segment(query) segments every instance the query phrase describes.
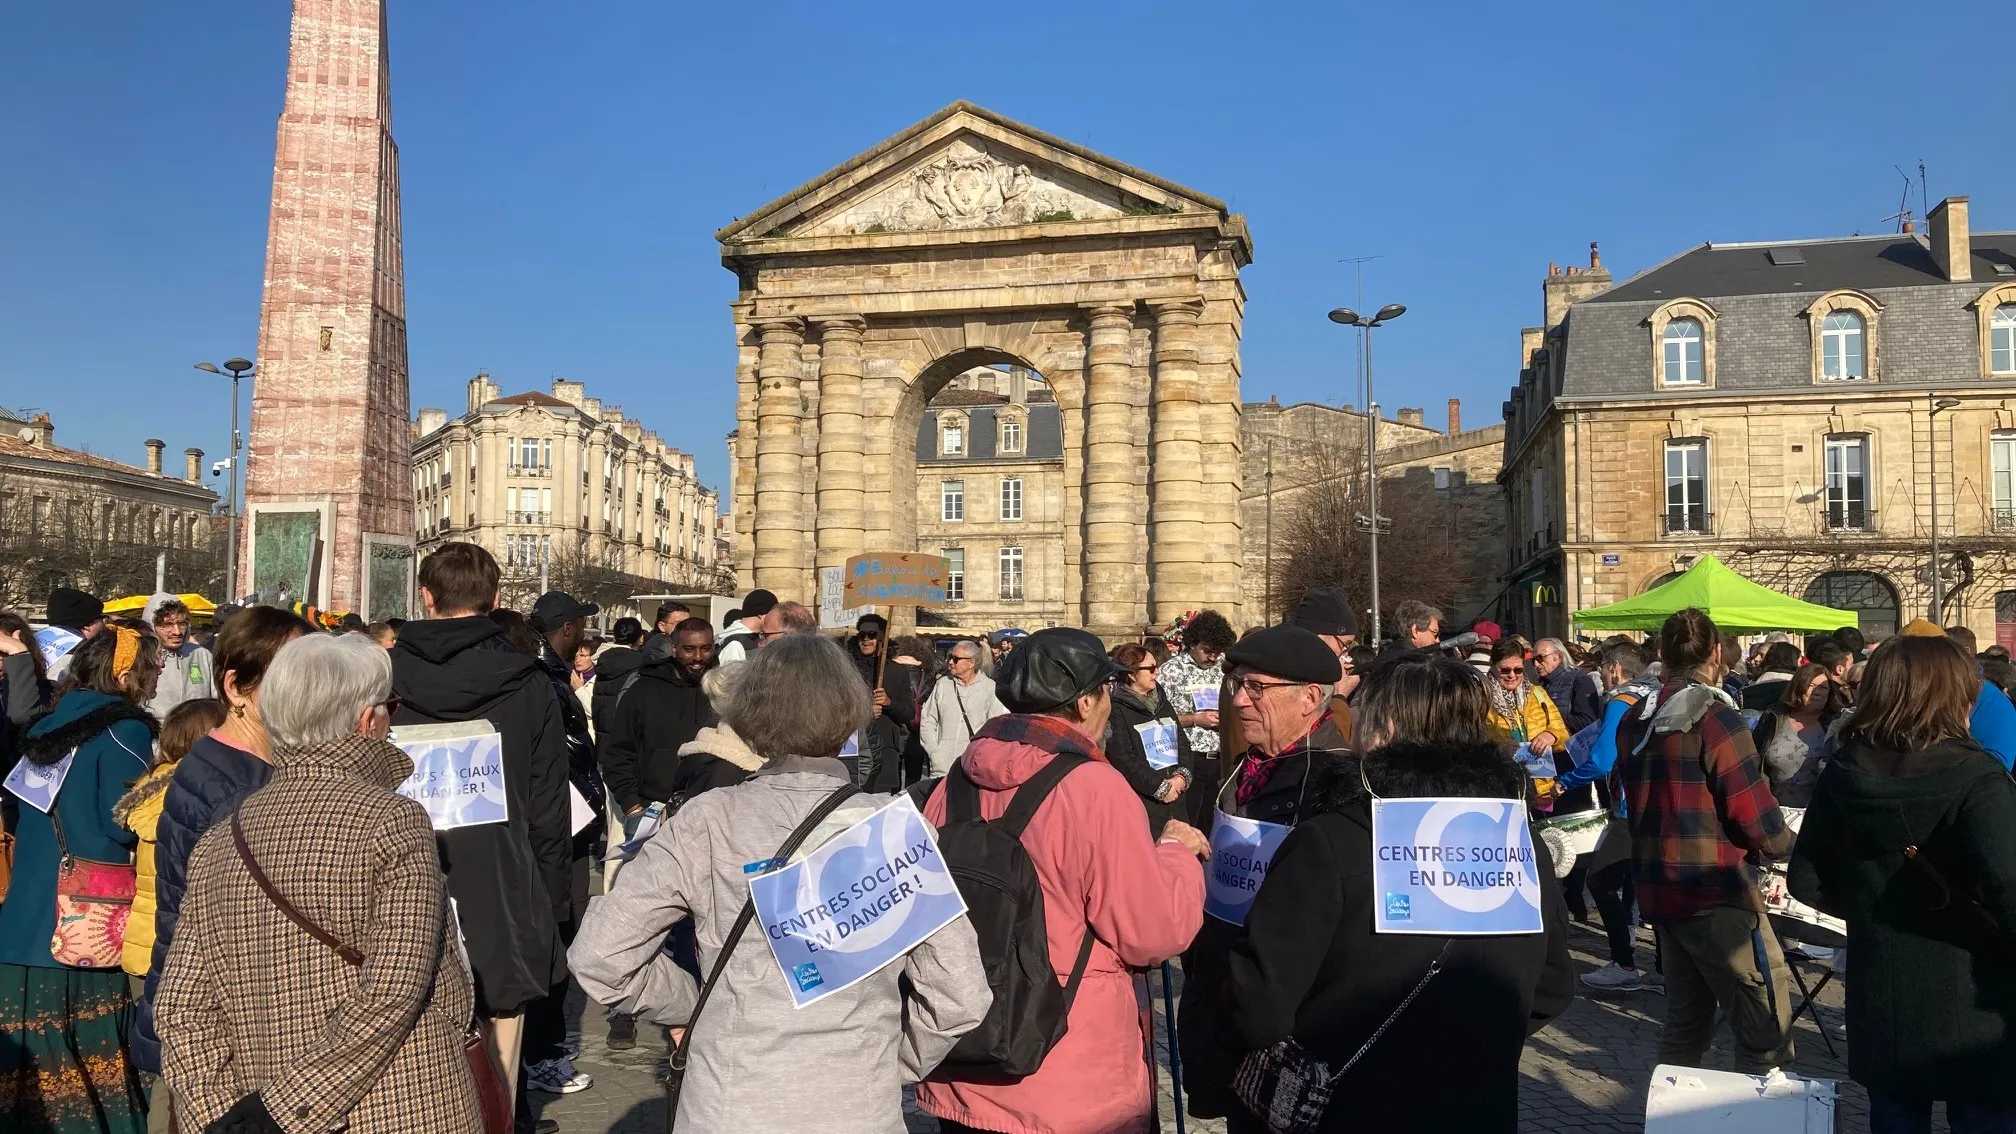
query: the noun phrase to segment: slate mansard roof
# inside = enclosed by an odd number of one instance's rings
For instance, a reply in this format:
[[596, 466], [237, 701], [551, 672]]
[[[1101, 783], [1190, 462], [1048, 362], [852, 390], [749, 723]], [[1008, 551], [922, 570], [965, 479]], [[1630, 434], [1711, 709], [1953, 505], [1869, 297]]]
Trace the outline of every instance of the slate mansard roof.
[[[1027, 413], [1023, 452], [1018, 454], [1000, 454], [996, 452], [998, 433], [996, 415], [1003, 405], [939, 406], [935, 401], [922, 415], [916, 442], [918, 462], [941, 467], [979, 461], [1005, 460], [1022, 461], [1061, 461], [1063, 456], [1061, 424], [1056, 403], [1032, 401], [1025, 406]], [[937, 453], [937, 424], [941, 410], [963, 413], [968, 419], [966, 454], [956, 457], [940, 457]]]
[[[1702, 298], [1788, 293], [1823, 293], [1840, 289], [1873, 290], [1948, 284], [1921, 235], [1886, 234], [1874, 236], [1767, 243], [1703, 243], [1643, 272], [1584, 303], [1664, 302], [1681, 297]], [[1972, 239], [1973, 286], [2016, 281], [2016, 233], [1978, 233]]]

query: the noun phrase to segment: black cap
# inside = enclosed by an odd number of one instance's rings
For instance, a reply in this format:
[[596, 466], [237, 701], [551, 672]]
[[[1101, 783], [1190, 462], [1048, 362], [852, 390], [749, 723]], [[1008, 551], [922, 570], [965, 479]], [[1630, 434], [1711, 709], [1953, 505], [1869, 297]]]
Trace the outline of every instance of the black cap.
[[996, 677], [996, 697], [1013, 713], [1042, 713], [1067, 705], [1125, 671], [1108, 656], [1100, 638], [1082, 629], [1059, 627], [1040, 630], [1024, 639], [1003, 663]]
[[626, 616], [617, 620], [614, 624], [611, 633], [612, 639], [620, 645], [632, 645], [644, 636], [642, 624], [638, 618]]
[[1292, 681], [1314, 684], [1334, 684], [1342, 678], [1341, 666], [1335, 653], [1314, 633], [1299, 626], [1285, 624], [1258, 630], [1248, 635], [1229, 650], [1224, 658], [1230, 667], [1245, 667], [1259, 673]]
[[768, 589], [757, 589], [749, 592], [742, 605], [741, 610], [742, 617], [761, 617], [768, 614], [777, 604], [777, 597]]
[[1359, 632], [1357, 619], [1349, 601], [1340, 589], [1332, 587], [1319, 587], [1308, 592], [1287, 618], [1287, 623], [1317, 634], [1356, 636]]
[[57, 587], [52, 590], [46, 609], [47, 621], [53, 625], [80, 630], [105, 617], [103, 601], [85, 592], [67, 587]]
[[577, 619], [589, 617], [599, 612], [599, 606], [591, 603], [583, 603], [564, 591], [549, 591], [538, 598], [534, 605], [528, 621], [533, 629], [543, 634], [552, 632], [562, 626]]

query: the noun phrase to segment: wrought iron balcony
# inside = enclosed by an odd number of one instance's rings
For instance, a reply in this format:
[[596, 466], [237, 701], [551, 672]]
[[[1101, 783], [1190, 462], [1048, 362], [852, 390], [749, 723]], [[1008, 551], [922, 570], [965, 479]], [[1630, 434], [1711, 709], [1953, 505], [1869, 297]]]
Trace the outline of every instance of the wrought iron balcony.
[[1707, 535], [1713, 532], [1713, 514], [1704, 510], [1691, 508], [1669, 508], [1663, 514], [1662, 533], [1668, 536], [1683, 535]]
[[2016, 534], [2016, 508], [2002, 507], [1997, 507], [1991, 510], [1990, 517], [1991, 531], [2000, 534]]
[[527, 477], [548, 478], [552, 477], [552, 470], [548, 467], [521, 465], [510, 465], [508, 469], [508, 475], [515, 477]]
[[1860, 532], [1874, 530], [1876, 510], [1859, 504], [1839, 503], [1830, 503], [1822, 506], [1821, 519], [1825, 530], [1833, 532]]

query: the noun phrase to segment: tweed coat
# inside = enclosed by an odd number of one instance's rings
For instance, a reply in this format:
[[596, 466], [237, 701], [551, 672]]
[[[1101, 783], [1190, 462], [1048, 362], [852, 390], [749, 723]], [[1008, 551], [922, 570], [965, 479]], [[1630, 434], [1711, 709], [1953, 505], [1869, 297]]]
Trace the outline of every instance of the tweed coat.
[[275, 776], [239, 808], [248, 845], [275, 888], [305, 916], [365, 956], [360, 969], [287, 919], [257, 886], [236, 851], [230, 822], [220, 822], [202, 837], [191, 857], [184, 907], [154, 1006], [166, 1081], [174, 1090], [179, 1128], [202, 1129], [250, 1092], [260, 1092], [269, 1112], [289, 1131], [347, 1130], [350, 1134], [481, 1134], [479, 1099], [460, 1043], [475, 1006], [469, 977], [456, 947], [434, 833], [422, 807], [391, 790], [412, 772], [410, 760], [390, 743], [354, 736], [334, 743], [275, 751]]

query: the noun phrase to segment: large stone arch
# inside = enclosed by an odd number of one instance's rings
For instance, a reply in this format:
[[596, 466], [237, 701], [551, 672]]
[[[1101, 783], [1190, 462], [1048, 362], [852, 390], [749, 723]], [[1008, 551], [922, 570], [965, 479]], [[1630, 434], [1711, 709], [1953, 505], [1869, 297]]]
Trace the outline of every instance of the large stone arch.
[[1027, 365], [1054, 389], [1064, 436], [1066, 607], [1070, 620], [1116, 640], [1200, 606], [1240, 614], [1239, 344], [1244, 300], [1237, 273], [1252, 257], [1244, 222], [1218, 201], [960, 102], [716, 234], [741, 289], [733, 308], [740, 349], [733, 479], [737, 570], [743, 584], [813, 601], [818, 570], [864, 551], [915, 550], [913, 437], [927, 401], [951, 376], [979, 363]]

